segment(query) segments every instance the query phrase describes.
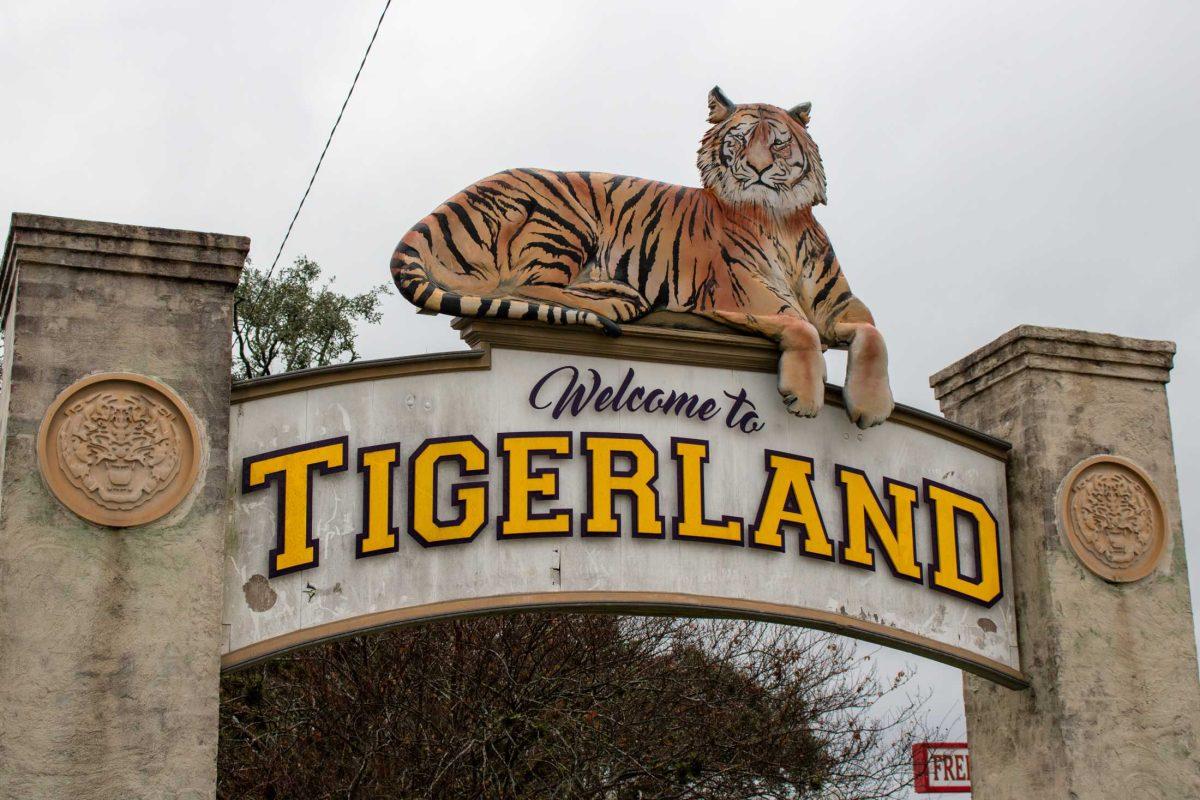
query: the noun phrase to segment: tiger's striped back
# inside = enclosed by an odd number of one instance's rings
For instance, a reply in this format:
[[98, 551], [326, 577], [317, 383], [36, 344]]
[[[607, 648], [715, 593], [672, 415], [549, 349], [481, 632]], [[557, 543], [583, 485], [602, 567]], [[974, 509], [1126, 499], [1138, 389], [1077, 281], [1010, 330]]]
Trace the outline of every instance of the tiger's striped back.
[[[768, 285], [778, 307], [797, 306], [810, 320], [833, 318], [850, 296], [823, 231], [806, 209], [783, 224], [750, 208], [729, 210], [708, 190], [602, 173], [518, 169], [502, 172], [470, 186], [441, 205], [404, 235], [392, 258], [392, 275], [403, 296], [430, 313], [531, 320], [554, 324], [589, 325], [613, 336], [619, 333], [617, 322], [628, 322], [652, 310], [701, 313], [714, 308], [735, 309], [746, 303], [745, 282], [751, 280]], [[629, 313], [599, 314], [587, 287], [598, 284], [631, 298]], [[801, 303], [806, 261], [816, 263], [811, 272], [818, 282], [807, 296], [816, 303]], [[558, 300], [546, 300], [548, 286], [563, 290]]]

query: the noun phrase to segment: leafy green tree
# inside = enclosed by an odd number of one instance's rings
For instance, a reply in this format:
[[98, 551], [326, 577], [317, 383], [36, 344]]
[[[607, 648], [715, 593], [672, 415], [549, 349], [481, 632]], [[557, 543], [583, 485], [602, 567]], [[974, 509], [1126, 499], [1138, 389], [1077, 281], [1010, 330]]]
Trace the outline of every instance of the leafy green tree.
[[381, 320], [380, 303], [389, 290], [384, 284], [361, 294], [348, 297], [331, 289], [332, 280], [321, 285], [321, 267], [314, 261], [300, 255], [292, 265], [271, 276], [247, 262], [235, 295], [233, 377], [238, 380], [269, 375], [279, 371], [292, 371], [358, 359], [355, 347], [356, 325], [361, 322], [375, 324]]

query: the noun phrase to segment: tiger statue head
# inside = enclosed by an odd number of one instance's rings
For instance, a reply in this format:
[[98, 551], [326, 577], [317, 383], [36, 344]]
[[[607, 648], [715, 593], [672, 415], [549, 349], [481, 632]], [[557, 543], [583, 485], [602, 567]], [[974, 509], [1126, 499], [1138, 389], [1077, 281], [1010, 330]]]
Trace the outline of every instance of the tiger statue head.
[[734, 104], [715, 86], [708, 96], [709, 120], [712, 126], [703, 137], [697, 161], [703, 184], [721, 200], [732, 205], [749, 205], [761, 207], [777, 215], [785, 215], [826, 202], [826, 185], [824, 171], [817, 146], [807, 131], [812, 103], [802, 103], [789, 110], [766, 104]]

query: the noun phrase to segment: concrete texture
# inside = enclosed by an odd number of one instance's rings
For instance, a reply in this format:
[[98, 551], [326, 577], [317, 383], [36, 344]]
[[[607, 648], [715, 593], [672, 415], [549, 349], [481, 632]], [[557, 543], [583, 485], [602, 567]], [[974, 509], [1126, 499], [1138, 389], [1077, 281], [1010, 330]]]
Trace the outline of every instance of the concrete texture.
[[[1022, 668], [1032, 681], [1031, 689], [1014, 691], [965, 675], [965, 701], [975, 800], [1027, 800], [1031, 798], [1171, 800], [1200, 797], [1200, 757], [1197, 753], [1200, 694], [1166, 387], [1174, 351], [1173, 343], [1022, 325], [930, 379], [947, 418], [1009, 440], [1013, 445], [1009, 477], [1009, 505], [1012, 528], [1015, 595]], [[1169, 534], [1163, 559], [1149, 576], [1134, 583], [1110, 584], [1084, 568], [1061, 537], [1056, 524], [1055, 497], [1064, 476], [1081, 460], [1102, 452], [1134, 460], [1152, 477], [1165, 504]]]
[[[250, 242], [245, 238], [16, 214], [13, 218], [0, 277], [0, 301], [5, 316], [4, 427], [0, 459], [0, 798], [207, 798], [215, 794], [223, 543], [229, 515], [227, 493], [231, 298]], [[180, 395], [199, 420], [205, 452], [197, 485], [176, 510], [148, 525], [122, 530], [93, 526], [71, 513], [49, 494], [39, 473], [35, 443], [38, 424], [59, 391], [87, 374], [110, 371], [140, 372], [164, 382]]]

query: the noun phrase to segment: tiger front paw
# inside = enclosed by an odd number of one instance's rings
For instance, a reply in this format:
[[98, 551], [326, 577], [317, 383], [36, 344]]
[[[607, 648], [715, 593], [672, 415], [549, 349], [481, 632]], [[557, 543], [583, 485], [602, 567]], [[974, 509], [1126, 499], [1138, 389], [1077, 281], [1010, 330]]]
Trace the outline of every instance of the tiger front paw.
[[848, 416], [861, 430], [881, 424], [888, 419], [894, 408], [893, 395], [886, 379], [877, 380], [862, 376], [849, 376], [844, 389], [844, 398]]
[[783, 401], [787, 411], [795, 416], [805, 418], [813, 418], [817, 416], [823, 406], [823, 390], [819, 397], [799, 397], [793, 394], [787, 394], [783, 396]]
[[889, 380], [886, 348], [882, 338], [872, 326], [862, 326], [849, 347], [847, 373], [844, 390], [846, 411], [852, 422], [862, 429], [882, 424], [892, 413], [894, 402]]
[[825, 363], [819, 352], [807, 351], [785, 351], [781, 356], [779, 366], [778, 389], [788, 412], [796, 416], [809, 418], [817, 416], [824, 402]]

